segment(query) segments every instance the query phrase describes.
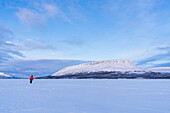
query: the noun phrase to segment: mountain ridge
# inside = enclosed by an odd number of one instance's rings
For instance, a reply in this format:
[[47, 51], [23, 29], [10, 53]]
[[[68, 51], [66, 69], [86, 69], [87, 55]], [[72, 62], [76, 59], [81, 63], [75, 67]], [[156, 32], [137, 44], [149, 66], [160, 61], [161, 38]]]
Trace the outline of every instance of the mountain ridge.
[[64, 68], [60, 70], [59, 70], [50, 76], [59, 76], [73, 74], [84, 73], [101, 72], [108, 72], [119, 71], [123, 72], [128, 71], [142, 71], [146, 70], [146, 69], [138, 67], [131, 63], [130, 60], [124, 59], [120, 59], [116, 60], [107, 60], [95, 62], [81, 64], [79, 65], [71, 66]]

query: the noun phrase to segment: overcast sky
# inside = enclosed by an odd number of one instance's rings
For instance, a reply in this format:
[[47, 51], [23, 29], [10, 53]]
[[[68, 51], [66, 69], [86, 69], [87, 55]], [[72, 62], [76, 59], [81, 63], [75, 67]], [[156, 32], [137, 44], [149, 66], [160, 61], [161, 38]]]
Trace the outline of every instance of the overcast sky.
[[15, 58], [43, 58], [70, 59], [94, 61], [116, 59], [129, 59], [136, 64], [144, 67], [163, 66], [170, 66], [170, 0], [0, 0], [0, 61]]

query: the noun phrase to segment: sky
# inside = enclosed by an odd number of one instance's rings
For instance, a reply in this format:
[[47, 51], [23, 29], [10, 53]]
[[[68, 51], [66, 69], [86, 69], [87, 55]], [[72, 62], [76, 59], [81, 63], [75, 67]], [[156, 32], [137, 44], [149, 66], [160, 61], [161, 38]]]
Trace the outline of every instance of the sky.
[[91, 61], [95, 61], [117, 59], [129, 59], [135, 64], [144, 67], [159, 67], [157, 66], [165, 67], [170, 66], [170, 0], [0, 0], [0, 63], [5, 60], [22, 58], [35, 59], [41, 59], [45, 58], [52, 59], [69, 59]]

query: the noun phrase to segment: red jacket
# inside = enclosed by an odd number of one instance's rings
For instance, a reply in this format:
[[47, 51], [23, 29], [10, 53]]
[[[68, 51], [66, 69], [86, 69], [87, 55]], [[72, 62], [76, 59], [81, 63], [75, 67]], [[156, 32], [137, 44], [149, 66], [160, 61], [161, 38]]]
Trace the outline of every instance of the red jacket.
[[30, 80], [33, 80], [33, 75], [31, 75]]

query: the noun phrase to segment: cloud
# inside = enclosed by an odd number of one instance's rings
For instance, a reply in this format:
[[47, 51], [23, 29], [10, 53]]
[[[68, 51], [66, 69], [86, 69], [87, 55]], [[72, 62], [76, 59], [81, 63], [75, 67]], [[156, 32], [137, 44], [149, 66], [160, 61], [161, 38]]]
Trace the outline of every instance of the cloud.
[[57, 7], [49, 4], [44, 3], [43, 6], [44, 11], [46, 14], [47, 15], [50, 17], [55, 17], [59, 12]]
[[[168, 45], [162, 45], [164, 46], [160, 46], [153, 48], [148, 52], [146, 53], [149, 54], [150, 52], [151, 56], [150, 56], [139, 61], [138, 61], [137, 65], [148, 67], [152, 67], [163, 66], [167, 66], [167, 64], [170, 64], [170, 46]], [[155, 54], [152, 54], [154, 50]]]
[[155, 6], [156, 0], [140, 0], [137, 2], [137, 6], [140, 6], [138, 7], [144, 10], [153, 8], [154, 4]]
[[60, 14], [61, 18], [62, 18], [67, 22], [71, 24], [73, 24], [73, 22], [65, 15], [63, 11], [60, 11]]
[[75, 46], [81, 46], [85, 45], [85, 41], [84, 40], [77, 37], [71, 37], [73, 38], [66, 39], [62, 41], [64, 43], [68, 45]]
[[7, 60], [12, 59], [16, 57], [24, 57], [23, 54], [16, 49], [17, 46], [9, 40], [12, 40], [12, 38], [11, 38], [13, 34], [14, 33], [10, 30], [1, 26], [0, 27], [0, 62]]
[[18, 77], [29, 77], [32, 73], [35, 76], [47, 76], [52, 74], [58, 70], [68, 66], [77, 65], [79, 64], [91, 62], [91, 61], [72, 60], [52, 59], [11, 59], [13, 60], [6, 61], [2, 63], [0, 63], [0, 71], [13, 76]]
[[121, 23], [125, 24], [128, 23], [145, 24], [146, 21], [150, 19], [150, 23], [151, 22], [154, 16], [152, 11], [160, 2], [157, 1], [159, 0], [132, 0], [128, 1], [120, 0], [115, 1], [113, 0], [109, 0], [107, 3], [103, 4], [103, 8], [105, 12], [104, 14], [107, 14], [114, 18], [112, 19], [116, 20], [115, 23], [117, 23], [121, 25]]
[[[8, 35], [12, 35], [14, 33], [12, 31], [8, 29], [1, 26], [0, 27], [0, 34], [1, 36]], [[0, 37], [3, 38], [5, 37]]]
[[83, 8], [79, 6], [80, 7], [76, 6], [70, 6], [68, 7], [69, 13], [71, 16], [72, 17], [77, 20], [79, 20], [83, 22], [86, 22], [87, 17], [85, 15], [85, 10], [84, 12], [80, 10], [84, 9]]
[[59, 10], [57, 6], [55, 5], [44, 3], [39, 3], [38, 5], [34, 6], [33, 6], [30, 8], [19, 8], [18, 7], [19, 11], [15, 13], [17, 17], [18, 17], [22, 24], [31, 25], [41, 25], [47, 22], [48, 20], [48, 19], [52, 18], [59, 17], [63, 18], [66, 22], [71, 23], [72, 23], [70, 19], [62, 12], [64, 11]]
[[18, 17], [22, 24], [27, 24], [27, 25], [31, 24], [35, 25], [39, 25], [45, 22], [46, 18], [44, 14], [41, 14], [37, 12], [34, 10], [23, 8], [19, 9], [19, 12], [16, 13], [17, 18]]
[[27, 51], [30, 50], [52, 50], [57, 49], [51, 45], [47, 44], [46, 42], [41, 39], [25, 39], [22, 43], [21, 41], [19, 45], [18, 43], [18, 48], [21, 50]]

